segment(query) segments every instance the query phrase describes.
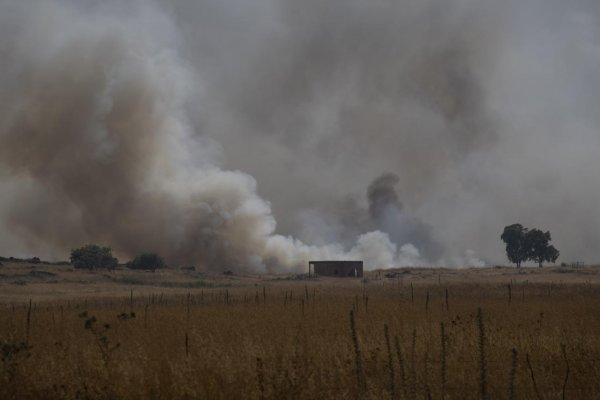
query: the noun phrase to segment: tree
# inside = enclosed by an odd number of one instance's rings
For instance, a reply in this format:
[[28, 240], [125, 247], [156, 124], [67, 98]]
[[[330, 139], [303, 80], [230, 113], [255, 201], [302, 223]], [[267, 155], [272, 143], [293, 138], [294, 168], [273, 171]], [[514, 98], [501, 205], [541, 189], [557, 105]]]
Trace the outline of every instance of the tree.
[[555, 262], [561, 253], [555, 247], [549, 244], [551, 240], [551, 235], [549, 231], [544, 232], [535, 228], [530, 230], [524, 227], [520, 224], [514, 224], [505, 227], [501, 238], [506, 244], [506, 250], [508, 259], [519, 267], [523, 261], [531, 260], [536, 262], [541, 269], [543, 262]]
[[547, 250], [547, 257], [545, 260], [545, 261], [555, 263], [559, 256], [560, 256], [560, 252], [552, 245], [550, 245]]
[[520, 224], [511, 224], [513, 225], [506, 226], [501, 236], [501, 240], [505, 241], [506, 247], [506, 251], [509, 261], [516, 264], [517, 268], [520, 268], [522, 262], [528, 259], [527, 247], [525, 241], [525, 237], [528, 230]]
[[164, 268], [165, 264], [162, 258], [158, 255], [154, 253], [145, 253], [136, 257], [131, 261], [127, 263], [127, 267], [133, 269], [155, 270], [156, 269]]
[[538, 229], [532, 229], [526, 233], [525, 238], [526, 248], [527, 246], [528, 259], [536, 262], [541, 269], [543, 262], [555, 262], [560, 253], [555, 247], [549, 244], [551, 240], [551, 235], [549, 231], [544, 232]]
[[112, 256], [112, 252], [110, 248], [106, 247], [101, 247], [94, 244], [90, 244], [73, 250], [72, 249], [70, 258], [71, 262], [75, 268], [85, 268], [89, 269], [100, 268], [105, 268], [112, 269], [116, 267], [118, 263], [118, 260]]

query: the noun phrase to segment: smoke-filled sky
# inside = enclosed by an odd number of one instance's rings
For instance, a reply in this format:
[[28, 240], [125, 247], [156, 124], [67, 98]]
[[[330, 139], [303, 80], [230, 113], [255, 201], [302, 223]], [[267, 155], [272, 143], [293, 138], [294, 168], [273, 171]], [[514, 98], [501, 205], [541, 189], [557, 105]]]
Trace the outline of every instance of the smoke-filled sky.
[[376, 0], [367, 2], [350, 0], [176, 0], [172, 1], [0, 0], [0, 254], [65, 259], [72, 248], [89, 242], [110, 246], [123, 261], [141, 252], [158, 252], [172, 264], [198, 265], [208, 270], [302, 271], [308, 258], [364, 259], [368, 269], [408, 265], [472, 266], [506, 263], [500, 235], [504, 226], [517, 222], [550, 231], [563, 261], [597, 262], [600, 219], [600, 3], [593, 0], [506, 0]]

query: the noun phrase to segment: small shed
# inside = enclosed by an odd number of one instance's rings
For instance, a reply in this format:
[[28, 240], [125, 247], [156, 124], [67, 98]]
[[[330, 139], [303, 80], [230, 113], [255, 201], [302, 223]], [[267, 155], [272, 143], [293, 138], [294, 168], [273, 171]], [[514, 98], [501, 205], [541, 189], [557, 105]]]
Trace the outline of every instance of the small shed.
[[309, 276], [319, 276], [342, 277], [363, 277], [363, 261], [309, 261]]

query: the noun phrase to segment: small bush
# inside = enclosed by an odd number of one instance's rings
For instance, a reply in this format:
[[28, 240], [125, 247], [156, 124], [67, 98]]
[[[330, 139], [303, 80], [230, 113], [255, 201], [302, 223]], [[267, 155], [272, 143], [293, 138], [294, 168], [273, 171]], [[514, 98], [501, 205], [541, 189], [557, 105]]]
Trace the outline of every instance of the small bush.
[[75, 268], [87, 268], [85, 269], [104, 268], [112, 269], [117, 266], [118, 260], [112, 256], [112, 252], [110, 248], [106, 247], [102, 247], [92, 244], [90, 244], [71, 251], [70, 261]]
[[133, 269], [149, 270], [153, 270], [163, 268], [166, 266], [162, 258], [158, 255], [154, 253], [145, 253], [136, 257], [131, 261], [127, 263], [127, 267]]

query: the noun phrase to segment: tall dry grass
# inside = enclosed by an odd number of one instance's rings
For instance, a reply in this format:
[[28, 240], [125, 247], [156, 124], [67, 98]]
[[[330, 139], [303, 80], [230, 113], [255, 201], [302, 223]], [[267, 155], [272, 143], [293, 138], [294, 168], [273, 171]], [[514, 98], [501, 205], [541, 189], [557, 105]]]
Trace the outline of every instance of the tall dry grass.
[[140, 297], [128, 292], [121, 298], [90, 299], [77, 301], [7, 305], [0, 307], [0, 337], [2, 353], [0, 399], [168, 399], [177, 398], [236, 399], [394, 398], [473, 399], [593, 399], [600, 391], [600, 289], [593, 285], [514, 285], [512, 289], [523, 294], [507, 303], [507, 285], [401, 285], [377, 282], [364, 285], [354, 281], [345, 285], [323, 281], [296, 285], [198, 290], [186, 295], [157, 295]]

